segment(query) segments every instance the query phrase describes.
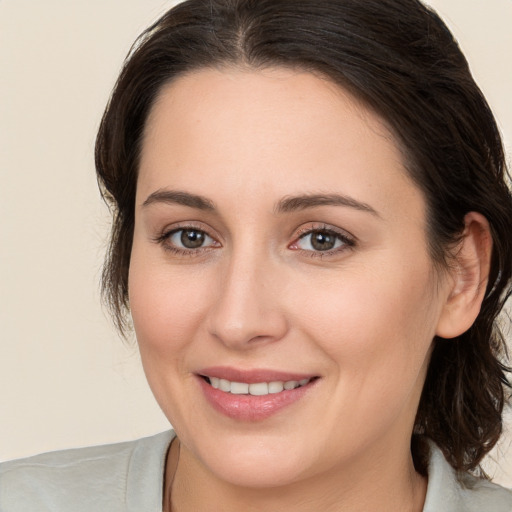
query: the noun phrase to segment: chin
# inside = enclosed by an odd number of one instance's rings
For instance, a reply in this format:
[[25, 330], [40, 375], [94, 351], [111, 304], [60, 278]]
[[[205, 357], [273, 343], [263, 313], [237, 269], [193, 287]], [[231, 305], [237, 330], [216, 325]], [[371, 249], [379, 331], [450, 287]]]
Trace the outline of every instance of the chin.
[[[310, 450], [305, 439], [299, 445], [292, 439], [277, 435], [258, 435], [227, 433], [223, 435], [212, 437], [196, 444], [192, 448], [192, 455], [200, 461], [205, 468], [217, 478], [233, 485], [248, 488], [268, 488], [288, 485], [304, 477], [305, 468], [310, 467], [316, 457], [314, 453], [306, 453]], [[297, 446], [302, 446], [304, 450], [298, 450]]]
[[260, 456], [256, 460], [241, 461], [239, 456], [234, 458], [237, 460], [229, 460], [221, 462], [213, 460], [208, 469], [218, 478], [233, 485], [238, 487], [259, 489], [257, 488], [263, 488], [284, 487], [300, 480], [302, 476], [302, 466], [293, 460], [285, 460], [281, 457], [270, 457], [266, 459]]

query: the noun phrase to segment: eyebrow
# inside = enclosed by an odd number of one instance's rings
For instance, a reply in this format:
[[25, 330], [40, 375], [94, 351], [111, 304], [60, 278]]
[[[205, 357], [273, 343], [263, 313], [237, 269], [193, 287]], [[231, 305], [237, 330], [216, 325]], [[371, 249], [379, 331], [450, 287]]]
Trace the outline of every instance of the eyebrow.
[[321, 206], [342, 206], [352, 208], [361, 211], [370, 213], [375, 216], [380, 217], [377, 211], [369, 205], [363, 202], [358, 201], [348, 196], [337, 194], [308, 194], [304, 195], [287, 197], [279, 201], [275, 209], [276, 213], [286, 213], [298, 211]]
[[142, 205], [144, 207], [157, 203], [173, 204], [177, 204], [201, 210], [211, 211], [216, 209], [214, 203], [210, 200], [202, 196], [181, 191], [165, 190], [157, 190], [148, 196]]
[[[375, 216], [380, 217], [377, 211], [369, 205], [363, 202], [358, 201], [348, 196], [337, 194], [307, 194], [303, 195], [286, 197], [280, 200], [274, 209], [275, 213], [289, 213], [304, 210], [321, 206], [343, 206], [370, 213]], [[168, 190], [157, 190], [149, 195], [141, 206], [146, 207], [153, 204], [163, 203], [166, 204], [177, 204], [205, 211], [214, 211], [216, 208], [214, 202], [203, 196], [182, 191]]]

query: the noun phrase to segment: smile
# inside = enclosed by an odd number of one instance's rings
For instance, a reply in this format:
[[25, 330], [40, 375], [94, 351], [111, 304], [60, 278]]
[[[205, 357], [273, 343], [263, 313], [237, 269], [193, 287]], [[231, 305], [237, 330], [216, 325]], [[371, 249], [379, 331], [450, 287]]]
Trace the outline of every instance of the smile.
[[318, 376], [266, 370], [256, 370], [246, 371], [223, 367], [217, 367], [203, 370], [196, 374], [198, 384], [206, 400], [217, 412], [234, 420], [247, 422], [262, 421], [286, 409], [293, 404], [303, 400], [305, 396], [311, 393], [321, 379]]
[[280, 393], [286, 390], [290, 390], [307, 385], [312, 379], [310, 378], [301, 379], [300, 381], [295, 380], [263, 382], [252, 383], [229, 381], [229, 380], [216, 377], [209, 377], [205, 376], [205, 380], [215, 389], [228, 393], [239, 395], [244, 395], [261, 396]]

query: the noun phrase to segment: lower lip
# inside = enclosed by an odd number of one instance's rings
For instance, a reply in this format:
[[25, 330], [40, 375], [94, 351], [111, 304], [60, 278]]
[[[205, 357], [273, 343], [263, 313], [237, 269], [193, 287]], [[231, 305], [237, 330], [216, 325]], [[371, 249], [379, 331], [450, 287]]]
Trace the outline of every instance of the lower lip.
[[224, 415], [236, 420], [249, 422], [260, 421], [270, 417], [288, 406], [300, 400], [309, 391], [316, 381], [316, 379], [303, 386], [290, 390], [284, 390], [278, 393], [260, 396], [246, 395], [248, 394], [239, 395], [226, 392], [214, 388], [207, 382], [203, 378], [198, 376], [199, 383], [206, 398], [213, 408]]

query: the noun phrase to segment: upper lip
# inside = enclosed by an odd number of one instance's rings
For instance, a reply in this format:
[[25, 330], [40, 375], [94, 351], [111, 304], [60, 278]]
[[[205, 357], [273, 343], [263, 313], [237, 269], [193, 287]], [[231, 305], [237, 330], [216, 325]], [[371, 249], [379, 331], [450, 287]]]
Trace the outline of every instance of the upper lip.
[[299, 381], [304, 379], [308, 379], [318, 376], [314, 374], [284, 371], [267, 369], [239, 369], [231, 367], [219, 366], [200, 369], [197, 374], [204, 377], [214, 377], [227, 380], [233, 382], [253, 383], [283, 381], [281, 382], [294, 381]]

